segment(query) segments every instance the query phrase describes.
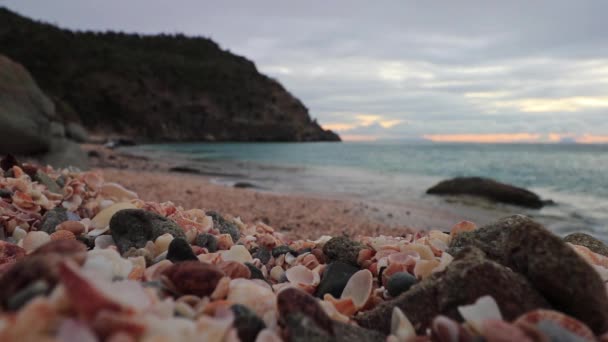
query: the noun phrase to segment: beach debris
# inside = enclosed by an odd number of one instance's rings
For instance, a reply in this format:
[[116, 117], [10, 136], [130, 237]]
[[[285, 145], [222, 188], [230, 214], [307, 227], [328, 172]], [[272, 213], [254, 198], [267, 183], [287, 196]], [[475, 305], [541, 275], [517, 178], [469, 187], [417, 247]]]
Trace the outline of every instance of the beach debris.
[[479, 228], [472, 222], [463, 221], [444, 231], [434, 230], [398, 236], [324, 236], [316, 240], [290, 240], [263, 222], [245, 223], [239, 219], [200, 209], [185, 209], [170, 202], [147, 202], [120, 184], [105, 182], [101, 173], [60, 170], [8, 162], [7, 171], [0, 171], [0, 337], [1, 341], [43, 340], [135, 340], [302, 341], [313, 339], [324, 341], [407, 341], [432, 339], [437, 341], [506, 340], [537, 341], [567, 336], [572, 340], [593, 340], [606, 331], [606, 285], [608, 278], [608, 257], [602, 253], [604, 245], [588, 236], [572, 235], [563, 241], [526, 217], [516, 216]]

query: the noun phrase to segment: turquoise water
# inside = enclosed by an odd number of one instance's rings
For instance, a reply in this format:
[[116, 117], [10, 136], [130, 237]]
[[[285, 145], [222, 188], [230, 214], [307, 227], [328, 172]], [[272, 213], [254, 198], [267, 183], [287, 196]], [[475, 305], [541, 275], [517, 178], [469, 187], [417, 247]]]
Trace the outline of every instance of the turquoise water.
[[208, 171], [234, 174], [224, 180], [245, 178], [262, 187], [279, 191], [308, 191], [320, 193], [338, 193], [370, 199], [392, 201], [423, 196], [424, 190], [439, 180], [459, 176], [484, 176], [515, 185], [525, 187], [537, 192], [544, 198], [550, 198], [558, 202], [558, 208], [542, 210], [548, 215], [560, 217], [570, 225], [591, 226], [596, 235], [604, 235], [608, 223], [608, 145], [546, 144], [444, 144], [424, 143], [416, 144], [374, 142], [370, 143], [209, 143], [154, 145], [140, 146], [138, 150], [173, 158], [180, 158], [189, 165]]

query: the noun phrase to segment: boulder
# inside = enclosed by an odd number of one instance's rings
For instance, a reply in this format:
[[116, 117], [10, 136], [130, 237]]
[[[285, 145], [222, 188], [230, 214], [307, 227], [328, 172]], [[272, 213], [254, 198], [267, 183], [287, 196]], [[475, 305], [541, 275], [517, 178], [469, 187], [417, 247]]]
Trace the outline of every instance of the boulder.
[[5, 56], [0, 55], [0, 154], [23, 154], [42, 153], [50, 150], [51, 138], [51, 120], [54, 114], [54, 104], [40, 89], [34, 80], [23, 66], [14, 62]]
[[551, 307], [537, 290], [521, 275], [502, 265], [486, 258], [483, 252], [476, 248], [472, 247], [461, 251], [454, 261], [442, 272], [434, 274], [413, 286], [406, 292], [394, 299], [383, 303], [371, 310], [363, 313], [356, 317], [356, 321], [363, 327], [378, 330], [386, 334], [390, 333], [390, 328], [392, 313], [395, 306], [399, 307], [411, 322], [418, 333], [423, 334], [437, 315], [444, 315], [455, 320], [463, 321], [457, 309], [460, 306], [472, 304], [481, 296], [490, 295], [495, 299], [505, 319], [512, 320], [524, 313], [536, 308], [546, 308]]
[[448, 253], [455, 254], [466, 248], [473, 246], [483, 250], [489, 258], [520, 273], [548, 300], [553, 307], [584, 322], [597, 334], [608, 331], [608, 296], [603, 282], [597, 272], [569, 246], [558, 237], [547, 230], [540, 224], [523, 215], [515, 215], [473, 231], [460, 233], [452, 240]]
[[65, 125], [65, 135], [72, 140], [79, 143], [84, 143], [88, 141], [88, 133], [85, 128], [81, 125], [77, 123], [73, 122], [70, 122]]
[[564, 237], [563, 241], [577, 245], [583, 246], [588, 248], [592, 251], [601, 255], [608, 256], [608, 246], [601, 241], [594, 237], [590, 235], [583, 233], [573, 233]]
[[538, 195], [525, 189], [502, 183], [490, 179], [478, 177], [459, 177], [452, 179], [443, 181], [439, 183], [427, 190], [426, 194], [443, 195], [469, 195], [481, 197], [494, 201], [504, 203], [537, 209], [542, 208], [546, 202], [541, 199]]

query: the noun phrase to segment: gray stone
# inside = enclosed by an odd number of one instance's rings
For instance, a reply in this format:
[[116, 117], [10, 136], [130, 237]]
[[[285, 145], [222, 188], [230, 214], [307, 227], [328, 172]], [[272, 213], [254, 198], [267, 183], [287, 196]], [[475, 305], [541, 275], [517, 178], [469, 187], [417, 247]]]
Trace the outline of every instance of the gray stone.
[[502, 265], [486, 258], [483, 252], [478, 249], [471, 247], [460, 251], [455, 260], [442, 272], [436, 273], [421, 281], [395, 299], [383, 303], [374, 308], [359, 315], [355, 319], [362, 327], [379, 330], [387, 335], [390, 331], [390, 325], [392, 312], [395, 306], [399, 307], [409, 319], [418, 333], [423, 334], [437, 315], [443, 315], [458, 321], [463, 321], [457, 310], [458, 306], [471, 304], [484, 295], [492, 296], [496, 301], [504, 318], [510, 321], [524, 313], [537, 308], [549, 308], [550, 306], [537, 290], [521, 275]]
[[140, 209], [126, 209], [119, 211], [113, 215], [110, 221], [110, 228], [111, 234], [120, 252], [123, 253], [127, 251], [131, 248], [143, 248], [147, 241], [153, 241], [161, 235], [168, 233], [177, 238], [186, 238], [183, 230], [173, 221], [167, 218], [151, 212]]
[[608, 298], [604, 284], [597, 272], [569, 246], [558, 237], [547, 230], [541, 225], [522, 215], [515, 215], [473, 231], [460, 233], [452, 240], [448, 253], [454, 254], [469, 246], [474, 246], [484, 251], [489, 258], [506, 266], [523, 275], [555, 308], [584, 322], [598, 335], [608, 330]]
[[350, 277], [360, 269], [358, 268], [346, 263], [339, 261], [335, 261], [326, 266], [320, 282], [315, 294], [317, 297], [321, 298], [328, 293], [336, 298], [340, 297]]
[[68, 220], [68, 215], [67, 211], [64, 207], [58, 206], [46, 212], [42, 218], [39, 228], [39, 230], [43, 231], [50, 234], [56, 231], [55, 230], [56, 226]]
[[209, 211], [205, 214], [212, 217], [214, 225], [214, 228], [218, 229], [222, 234], [229, 234], [235, 244], [240, 238], [240, 232], [237, 226], [233, 223], [228, 221], [216, 212], [212, 211]]
[[392, 274], [389, 278], [387, 282], [386, 288], [391, 297], [397, 297], [402, 293], [408, 291], [417, 281], [415, 277], [407, 272], [399, 272]]
[[328, 259], [330, 261], [341, 261], [350, 264], [354, 266], [358, 266], [357, 261], [360, 250], [364, 249], [365, 246], [348, 238], [344, 236], [339, 236], [331, 239], [323, 246], [323, 250], [324, 254]]
[[62, 190], [56, 182], [47, 175], [47, 174], [40, 170], [37, 170], [37, 171], [33, 180], [36, 181], [41, 184], [46, 186], [49, 191], [54, 193], [61, 194], [62, 194]]
[[83, 143], [87, 142], [89, 138], [88, 133], [85, 128], [81, 125], [77, 123], [74, 122], [70, 122], [65, 125], [65, 133], [67, 137], [74, 141], [79, 143]]
[[217, 251], [217, 239], [214, 235], [207, 233], [203, 233], [205, 234], [200, 234], [196, 237], [195, 242], [196, 245], [200, 247], [205, 248], [209, 251], [207, 252], [213, 253]]
[[577, 245], [584, 246], [588, 248], [592, 251], [601, 255], [608, 256], [608, 246], [598, 239], [590, 235], [583, 233], [572, 233], [565, 237], [564, 237], [563, 241]]
[[239, 338], [242, 342], [255, 342], [256, 338], [260, 331], [267, 327], [262, 319], [255, 314], [255, 313], [245, 306], [240, 304], [233, 304], [230, 308], [234, 315], [234, 322], [233, 324], [237, 331]]
[[192, 249], [186, 240], [182, 238], [176, 238], [171, 241], [169, 245], [167, 254], [166, 259], [174, 263], [190, 260], [198, 260]]

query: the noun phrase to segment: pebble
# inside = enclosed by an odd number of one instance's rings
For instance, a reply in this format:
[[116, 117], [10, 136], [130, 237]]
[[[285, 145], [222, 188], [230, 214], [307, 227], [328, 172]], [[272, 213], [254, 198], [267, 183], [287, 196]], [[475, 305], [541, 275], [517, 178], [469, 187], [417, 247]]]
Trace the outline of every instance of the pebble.
[[601, 255], [608, 256], [608, 246], [601, 241], [594, 237], [590, 235], [583, 233], [573, 233], [564, 237], [563, 241], [578, 245], [584, 246], [588, 248], [592, 251]]
[[240, 238], [240, 232], [238, 228], [235, 224], [224, 219], [221, 215], [214, 211], [207, 211], [205, 215], [211, 216], [213, 221], [214, 227], [219, 230], [221, 234], [229, 234], [231, 237], [233, 242], [236, 243]]
[[263, 247], [259, 247], [253, 255], [253, 258], [255, 258], [259, 259], [262, 263], [263, 264], [267, 264], [272, 256], [270, 250], [267, 250], [269, 249]]
[[252, 264], [248, 262], [247, 261], [244, 265], [248, 267], [251, 273], [251, 279], [257, 279], [266, 280], [261, 270], [256, 267]]
[[402, 293], [407, 291], [410, 287], [416, 283], [416, 277], [415, 277], [407, 272], [397, 272], [390, 276], [387, 283], [386, 288], [391, 297], [397, 297]]
[[359, 270], [358, 268], [346, 263], [339, 261], [334, 261], [326, 267], [321, 278], [319, 285], [316, 290], [316, 296], [321, 298], [328, 293], [336, 298], [340, 297], [350, 277]]
[[217, 248], [218, 242], [217, 237], [211, 234], [205, 233], [204, 234], [200, 234], [196, 237], [195, 241], [195, 245], [207, 249], [209, 253], [213, 253], [217, 251], [218, 247]]
[[45, 173], [43, 171], [39, 170], [38, 170], [33, 178], [33, 180], [38, 182], [43, 185], [45, 185], [50, 192], [60, 194], [62, 193], [62, 190], [58, 184]]
[[281, 255], [289, 253], [296, 254], [297, 254], [295, 251], [288, 246], [286, 245], [283, 245], [273, 248], [271, 253], [274, 258], [278, 258]]
[[167, 254], [166, 259], [174, 263], [190, 260], [198, 260], [192, 249], [186, 240], [182, 238], [176, 238], [171, 241], [169, 245]]
[[243, 342], [255, 342], [256, 338], [260, 331], [266, 328], [266, 325], [262, 319], [255, 314], [255, 313], [245, 306], [240, 304], [233, 304], [230, 308], [234, 315], [234, 327], [236, 328], [239, 339]]
[[166, 233], [172, 234], [175, 238], [185, 238], [184, 231], [176, 223], [169, 219], [154, 213], [140, 209], [125, 209], [117, 212], [110, 218], [110, 230], [118, 249], [122, 253], [128, 251], [130, 247], [140, 248], [144, 247], [148, 241], [154, 241], [160, 236]]
[[0, 198], [11, 198], [13, 194], [11, 190], [10, 189], [0, 188]]
[[363, 245], [348, 238], [344, 236], [341, 236], [330, 239], [323, 247], [323, 251], [324, 255], [328, 258], [329, 262], [334, 261], [339, 261], [350, 264], [354, 266], [358, 266], [357, 259], [358, 259], [359, 251], [365, 248]]
[[68, 221], [68, 216], [67, 209], [60, 207], [55, 207], [55, 208], [46, 212], [42, 218], [39, 228], [39, 230], [43, 231], [49, 234], [55, 232], [57, 226], [66, 221]]

